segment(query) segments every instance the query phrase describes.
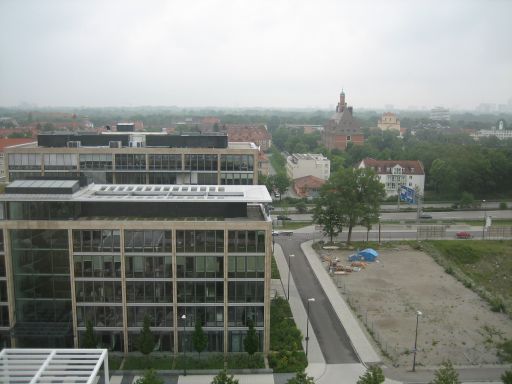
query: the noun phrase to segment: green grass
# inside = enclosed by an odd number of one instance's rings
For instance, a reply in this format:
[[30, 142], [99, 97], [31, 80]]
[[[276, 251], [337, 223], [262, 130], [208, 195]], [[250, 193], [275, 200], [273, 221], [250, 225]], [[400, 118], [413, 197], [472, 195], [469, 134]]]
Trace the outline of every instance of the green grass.
[[123, 358], [122, 356], [113, 355], [110, 353], [109, 352], [108, 361], [109, 369], [112, 370], [118, 370], [122, 362]]
[[239, 354], [232, 354], [228, 355], [227, 361], [227, 365], [228, 369], [252, 369], [265, 368], [264, 358], [262, 353], [257, 353], [251, 356], [246, 353], [241, 353]]
[[129, 356], [125, 358], [125, 362], [123, 368], [125, 370], [143, 370], [152, 368], [159, 370], [168, 370], [173, 369], [173, 357], [169, 355], [170, 356], [160, 356], [156, 357], [151, 355], [147, 357], [143, 356]]
[[458, 278], [467, 286], [472, 288], [489, 301], [491, 308], [496, 311], [505, 310], [510, 314], [512, 310], [512, 292], [510, 278], [512, 274], [512, 241], [467, 241], [463, 242], [443, 241], [432, 241], [424, 242], [426, 251], [430, 253], [445, 269]]
[[202, 356], [199, 359], [197, 353], [187, 354], [186, 361], [182, 354], [176, 357], [175, 362], [174, 369], [184, 369], [185, 367], [188, 369], [224, 369], [224, 359], [223, 354], [211, 354]]
[[272, 256], [271, 269], [271, 278], [274, 279], [280, 279], [280, 275], [276, 261], [274, 256]]

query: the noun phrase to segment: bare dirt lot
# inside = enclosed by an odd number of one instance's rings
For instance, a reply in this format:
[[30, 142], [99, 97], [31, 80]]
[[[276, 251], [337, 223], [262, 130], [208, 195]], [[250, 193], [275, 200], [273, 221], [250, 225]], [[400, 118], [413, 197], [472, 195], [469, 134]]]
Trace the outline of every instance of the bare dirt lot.
[[[417, 364], [425, 366], [437, 366], [447, 359], [458, 365], [485, 364], [499, 363], [496, 353], [495, 343], [512, 337], [512, 320], [505, 314], [492, 312], [485, 301], [446, 272], [426, 253], [414, 250], [405, 244], [392, 248], [379, 250], [379, 262], [371, 263], [361, 271], [333, 277], [340, 290], [349, 301], [361, 321], [365, 323], [394, 362], [400, 366], [411, 366], [416, 324], [416, 310], [421, 311], [423, 315], [419, 318]], [[320, 255], [337, 257], [348, 265], [347, 258], [354, 251], [342, 250], [331, 251], [321, 250]]]

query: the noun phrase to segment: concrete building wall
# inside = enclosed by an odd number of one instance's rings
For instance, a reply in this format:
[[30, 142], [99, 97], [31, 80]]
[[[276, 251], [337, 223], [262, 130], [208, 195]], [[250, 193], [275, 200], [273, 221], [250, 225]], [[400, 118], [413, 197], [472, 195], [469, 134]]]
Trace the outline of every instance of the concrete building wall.
[[328, 180], [330, 176], [330, 160], [322, 155], [320, 154], [294, 154], [287, 157], [287, 176], [293, 180], [301, 177], [310, 176], [314, 176], [323, 180]]

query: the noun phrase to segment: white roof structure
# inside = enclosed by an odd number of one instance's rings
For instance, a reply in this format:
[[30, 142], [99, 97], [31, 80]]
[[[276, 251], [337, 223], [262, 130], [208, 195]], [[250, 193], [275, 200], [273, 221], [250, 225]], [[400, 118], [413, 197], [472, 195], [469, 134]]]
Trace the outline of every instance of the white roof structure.
[[104, 383], [109, 384], [108, 355], [107, 349], [13, 349], [5, 348], [0, 353], [0, 383], [28, 383], [32, 384], [45, 383], [84, 383], [89, 384], [94, 383], [102, 365], [104, 365]]
[[[221, 201], [227, 203], [271, 203], [272, 200], [265, 186], [261, 185], [170, 185], [106, 184], [91, 184], [72, 194], [51, 194], [46, 188], [42, 188], [39, 194], [33, 187], [34, 180], [20, 180], [9, 184], [5, 194], [0, 194], [0, 201], [78, 201], [82, 202], [91, 201], [145, 201], [204, 202]], [[20, 188], [24, 186], [31, 187], [30, 193], [9, 193], [8, 189], [15, 187]]]

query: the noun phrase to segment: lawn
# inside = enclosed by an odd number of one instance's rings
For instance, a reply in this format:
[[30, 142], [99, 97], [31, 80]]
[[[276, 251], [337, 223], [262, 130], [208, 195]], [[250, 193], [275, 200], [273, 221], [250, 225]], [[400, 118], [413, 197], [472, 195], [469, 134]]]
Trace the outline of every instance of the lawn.
[[[466, 241], [462, 242], [446, 241], [427, 241], [427, 249], [434, 257], [445, 269], [449, 273], [461, 272], [464, 283], [478, 292], [480, 287], [484, 289], [483, 296], [491, 302], [491, 307], [502, 301], [508, 313], [512, 313], [512, 241]], [[486, 297], [486, 292], [491, 295]]]

